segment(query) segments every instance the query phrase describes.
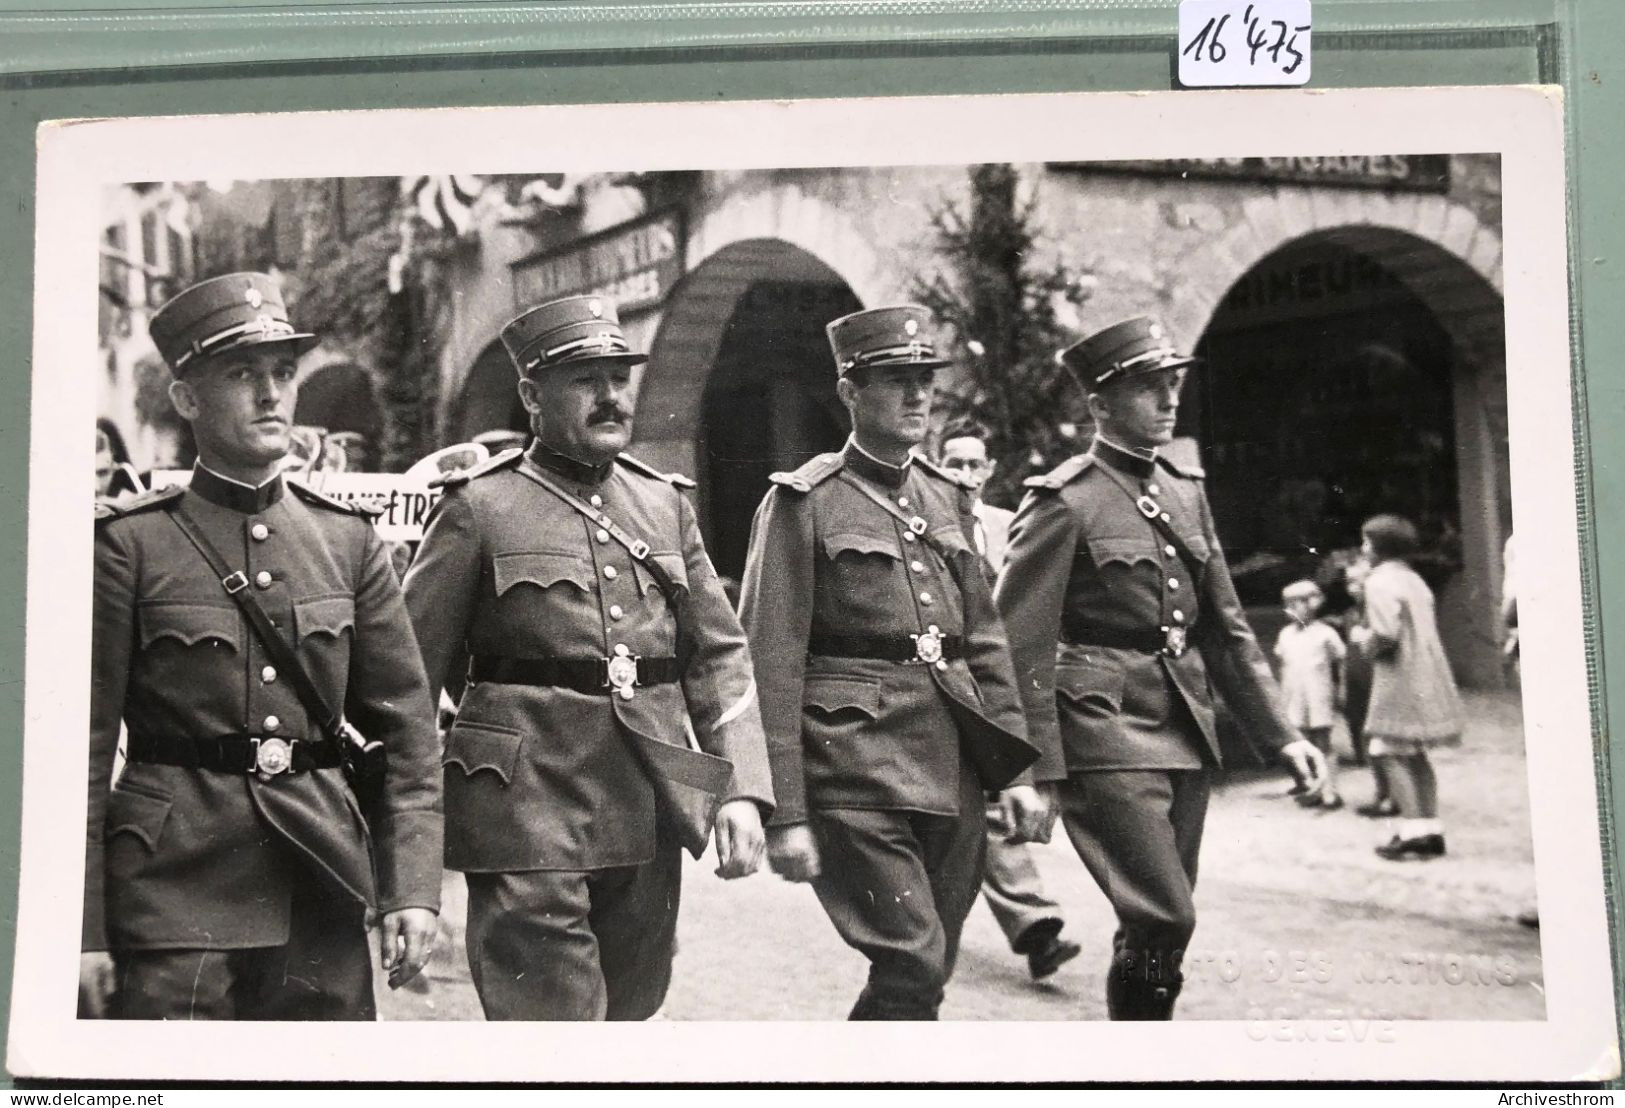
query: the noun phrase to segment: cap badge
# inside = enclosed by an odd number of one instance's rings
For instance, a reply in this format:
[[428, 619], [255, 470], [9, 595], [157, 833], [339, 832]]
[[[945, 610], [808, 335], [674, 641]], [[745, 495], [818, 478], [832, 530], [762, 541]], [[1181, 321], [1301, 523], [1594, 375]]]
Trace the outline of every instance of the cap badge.
[[905, 321], [904, 326], [905, 333], [910, 336], [914, 336], [918, 331], [919, 326], [917, 320], [910, 318]]
[[257, 309], [262, 305], [264, 298], [262, 294], [258, 288], [250, 286], [245, 290], [244, 299], [251, 308]]
[[595, 338], [597, 344], [602, 351], [609, 352], [614, 345], [614, 340], [611, 332], [606, 330], [598, 332]]
[[588, 309], [591, 315], [595, 318], [601, 318], [603, 311], [601, 301], [597, 299], [592, 299], [588, 305]]
[[923, 357], [923, 347], [922, 342], [916, 338], [910, 341], [908, 345], [908, 353], [910, 361], [920, 361]]
[[1160, 324], [1153, 322], [1150, 326], [1148, 330], [1149, 337], [1155, 340], [1164, 338], [1164, 330]]

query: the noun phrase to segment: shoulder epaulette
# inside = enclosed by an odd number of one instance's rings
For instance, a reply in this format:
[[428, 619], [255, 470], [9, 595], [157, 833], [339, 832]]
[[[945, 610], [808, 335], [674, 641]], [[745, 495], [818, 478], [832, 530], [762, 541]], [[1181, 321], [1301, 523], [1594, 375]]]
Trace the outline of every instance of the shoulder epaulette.
[[381, 507], [366, 499], [346, 501], [329, 496], [295, 480], [288, 480], [286, 484], [300, 499], [312, 505], [362, 517], [371, 520], [383, 511]]
[[146, 493], [131, 499], [119, 501], [98, 500], [95, 505], [95, 524], [100, 525], [112, 520], [148, 511], [175, 501], [185, 492], [185, 486], [176, 485]]
[[924, 472], [968, 491], [974, 491], [976, 486], [974, 480], [967, 475], [959, 472], [946, 470], [922, 457], [916, 456], [913, 463]]
[[770, 481], [801, 493], [809, 492], [814, 487], [841, 470], [844, 465], [843, 455], [839, 452], [822, 454], [812, 459], [793, 472], [777, 472], [770, 474]]
[[1027, 488], [1058, 490], [1075, 479], [1093, 465], [1095, 460], [1092, 454], [1084, 453], [1071, 457], [1046, 474], [1028, 477], [1023, 483]]
[[499, 453], [472, 467], [454, 470], [430, 481], [429, 488], [452, 488], [465, 484], [471, 480], [516, 465], [523, 455], [523, 450], [516, 447]]
[[1205, 479], [1205, 470], [1197, 465], [1191, 465], [1177, 464], [1160, 453], [1157, 457], [1158, 462], [1175, 475], [1191, 479]]
[[682, 474], [662, 472], [629, 454], [623, 452], [617, 455], [617, 460], [628, 468], [643, 475], [666, 482], [683, 489], [692, 489], [697, 487], [696, 482]]

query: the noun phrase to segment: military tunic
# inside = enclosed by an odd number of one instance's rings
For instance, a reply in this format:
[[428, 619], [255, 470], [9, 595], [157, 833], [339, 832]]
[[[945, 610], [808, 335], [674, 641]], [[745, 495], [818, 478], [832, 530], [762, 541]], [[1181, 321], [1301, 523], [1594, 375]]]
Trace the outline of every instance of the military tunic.
[[[611, 691], [495, 679], [469, 679], [444, 747], [448, 867], [470, 874], [470, 956], [489, 1018], [641, 1018], [657, 1008], [669, 977], [681, 843], [699, 856], [718, 802], [747, 798], [770, 812], [773, 800], [747, 644], [702, 544], [685, 479], [661, 474], [626, 456], [595, 470], [535, 446], [527, 456], [514, 451], [449, 481], [404, 586], [432, 687], [458, 686], [486, 660], [682, 658], [680, 679], [642, 684], [627, 699]], [[639, 541], [682, 593], [682, 633], [655, 576], [596, 519], [588, 519], [529, 476], [539, 472]], [[602, 909], [613, 888], [626, 905], [613, 920]], [[557, 929], [541, 920], [543, 903], [554, 905]], [[599, 917], [589, 920], [589, 899], [600, 905]], [[689, 746], [688, 721], [700, 749]]]
[[[1178, 958], [1196, 925], [1191, 897], [1208, 794], [1208, 769], [1221, 763], [1212, 692], [1217, 691], [1253, 740], [1274, 751], [1299, 738], [1284, 718], [1278, 689], [1234, 591], [1197, 470], [1130, 453], [1098, 438], [1091, 450], [1034, 479], [1013, 523], [1008, 559], [995, 593], [1006, 625], [1033, 740], [1042, 752], [1034, 778], [1062, 783], [1062, 813], [1069, 835], [1119, 915], [1113, 1015], [1140, 1019], [1179, 991]], [[1150, 502], [1189, 552], [1190, 563], [1142, 512]], [[1183, 636], [1190, 647], [1182, 654], [1157, 648]], [[1146, 1008], [1147, 985], [1164, 992]], [[1141, 988], [1120, 988], [1128, 971]]]
[[[431, 703], [388, 552], [366, 515], [280, 478], [254, 489], [199, 467], [189, 487], [97, 509], [84, 945], [86, 951], [239, 950], [286, 945], [310, 896], [353, 906], [346, 919], [366, 966], [360, 909], [438, 908], [442, 822]], [[168, 515], [180, 505], [231, 565], [241, 568], [261, 604], [294, 645], [317, 687], [359, 732], [386, 745], [390, 761], [384, 799], [369, 829], [339, 768], [320, 768], [270, 778], [132, 760], [111, 780], [121, 722], [133, 738], [212, 739], [228, 735], [255, 735], [321, 743], [324, 737], [208, 566]]]
[[[740, 610], [752, 643], [778, 807], [776, 825], [811, 820], [823, 855], [823, 874], [813, 885], [839, 932], [871, 960], [870, 982], [853, 1013], [855, 1018], [933, 1018], [951, 969], [960, 929], [978, 889], [983, 838], [983, 792], [1019, 781], [1036, 753], [1028, 746], [1004, 637], [972, 539], [971, 496], [956, 481], [918, 458], [901, 468], [880, 463], [850, 441], [843, 452], [817, 458], [793, 474], [778, 474], [754, 521]], [[934, 663], [873, 658], [840, 644], [873, 640], [903, 642], [928, 633], [943, 636], [960, 647]], [[919, 534], [865, 496], [851, 481], [861, 482], [918, 524]]]

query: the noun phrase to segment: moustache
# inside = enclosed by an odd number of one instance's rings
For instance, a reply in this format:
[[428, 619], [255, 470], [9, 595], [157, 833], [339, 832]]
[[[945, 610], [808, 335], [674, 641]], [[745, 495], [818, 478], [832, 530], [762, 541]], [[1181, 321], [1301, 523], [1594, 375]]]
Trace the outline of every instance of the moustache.
[[611, 422], [628, 423], [631, 419], [631, 413], [620, 406], [611, 404], [595, 407], [589, 415], [588, 420], [589, 425]]

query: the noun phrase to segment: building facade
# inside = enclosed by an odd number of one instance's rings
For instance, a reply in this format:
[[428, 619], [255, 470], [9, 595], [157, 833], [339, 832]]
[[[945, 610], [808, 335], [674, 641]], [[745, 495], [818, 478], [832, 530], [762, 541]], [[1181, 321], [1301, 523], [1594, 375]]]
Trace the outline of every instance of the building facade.
[[[1416, 520], [1426, 540], [1420, 567], [1437, 589], [1446, 645], [1465, 684], [1501, 682], [1498, 611], [1502, 550], [1511, 529], [1498, 165], [1494, 156], [1388, 156], [1020, 166], [1044, 252], [1089, 277], [1092, 291], [1074, 323], [1083, 331], [1149, 311], [1207, 360], [1189, 385], [1181, 426], [1207, 467], [1216, 515], [1247, 604], [1265, 632], [1275, 621], [1280, 586], [1357, 542], [1360, 521], [1383, 510]], [[582, 181], [570, 205], [537, 224], [488, 223], [447, 272], [458, 293], [441, 360], [439, 430], [447, 443], [499, 426], [524, 426], [496, 332], [518, 310], [552, 296], [593, 291], [616, 297], [631, 340], [652, 354], [642, 374], [636, 450], [653, 463], [694, 476], [708, 540], [720, 573], [738, 575], [752, 512], [772, 472], [837, 445], [846, 434], [822, 324], [850, 310], [914, 298], [917, 281], [941, 268], [932, 216], [968, 200], [962, 166], [666, 174]]]

